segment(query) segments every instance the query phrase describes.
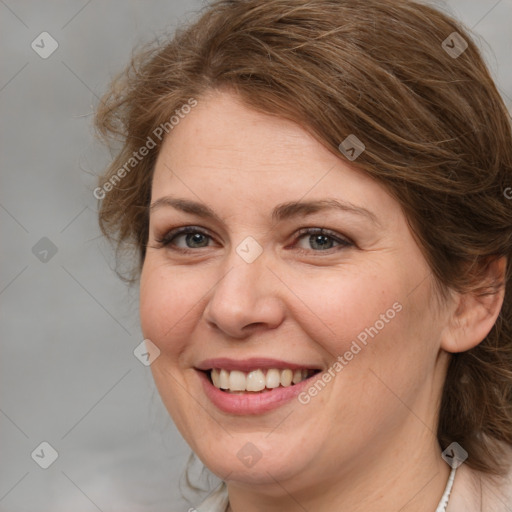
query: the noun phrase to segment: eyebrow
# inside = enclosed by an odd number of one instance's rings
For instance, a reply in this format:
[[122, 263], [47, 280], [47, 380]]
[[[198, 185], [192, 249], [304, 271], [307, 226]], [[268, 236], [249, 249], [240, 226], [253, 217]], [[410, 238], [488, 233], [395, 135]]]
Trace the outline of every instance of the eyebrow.
[[[279, 204], [272, 210], [272, 218], [274, 222], [287, 220], [296, 217], [304, 217], [321, 211], [330, 210], [337, 210], [365, 217], [373, 223], [379, 226], [382, 226], [374, 213], [362, 207], [353, 204], [347, 201], [342, 201], [338, 199], [329, 198], [327, 199], [308, 201], [293, 201]], [[205, 219], [211, 219], [221, 223], [224, 221], [207, 205], [187, 199], [165, 196], [154, 201], [150, 206], [150, 211], [154, 211], [165, 206], [172, 207], [185, 213], [192, 214]]]

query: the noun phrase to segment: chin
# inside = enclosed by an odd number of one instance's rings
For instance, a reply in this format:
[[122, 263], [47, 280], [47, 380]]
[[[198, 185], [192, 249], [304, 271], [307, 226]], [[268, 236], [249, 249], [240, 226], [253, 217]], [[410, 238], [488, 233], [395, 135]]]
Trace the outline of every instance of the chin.
[[262, 447], [263, 442], [261, 436], [243, 435], [243, 442], [234, 442], [234, 438], [230, 438], [229, 446], [224, 449], [218, 449], [205, 455], [198, 451], [196, 453], [208, 469], [221, 479], [242, 484], [261, 485], [275, 485], [276, 481], [281, 482], [296, 478], [298, 474], [311, 465], [313, 457], [308, 457], [307, 453], [302, 452], [300, 457], [297, 456], [298, 447], [301, 443], [297, 442], [294, 446], [283, 447], [272, 446], [268, 439], [265, 440], [266, 447]]

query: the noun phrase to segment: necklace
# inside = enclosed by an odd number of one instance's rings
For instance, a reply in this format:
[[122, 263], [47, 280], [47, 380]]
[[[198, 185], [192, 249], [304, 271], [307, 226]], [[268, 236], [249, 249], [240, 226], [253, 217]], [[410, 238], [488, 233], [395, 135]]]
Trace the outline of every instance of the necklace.
[[449, 499], [453, 485], [455, 476], [456, 469], [457, 468], [453, 467], [450, 473], [449, 477], [448, 482], [443, 495], [437, 507], [435, 512], [444, 512], [446, 511]]

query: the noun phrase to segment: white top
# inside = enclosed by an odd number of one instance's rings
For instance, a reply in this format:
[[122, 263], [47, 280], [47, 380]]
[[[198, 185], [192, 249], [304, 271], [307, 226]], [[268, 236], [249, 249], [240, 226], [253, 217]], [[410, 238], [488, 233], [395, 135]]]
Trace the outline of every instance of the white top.
[[[227, 512], [229, 502], [227, 488], [223, 481], [198, 508], [197, 506], [197, 512]], [[456, 471], [456, 468], [452, 468], [446, 487], [442, 497], [435, 511], [436, 512], [446, 512], [448, 502], [453, 485]]]
[[226, 512], [228, 508], [229, 502], [228, 496], [227, 489], [225, 482], [221, 482], [221, 484], [210, 494], [208, 498], [204, 501], [196, 508], [197, 512]]

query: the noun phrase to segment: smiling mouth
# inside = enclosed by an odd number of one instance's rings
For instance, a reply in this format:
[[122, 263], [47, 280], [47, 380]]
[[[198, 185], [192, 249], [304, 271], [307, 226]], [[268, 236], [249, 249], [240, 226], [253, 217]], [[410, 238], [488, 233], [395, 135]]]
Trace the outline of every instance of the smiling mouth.
[[278, 369], [274, 368], [266, 369], [257, 369], [249, 372], [245, 372], [237, 370], [230, 371], [225, 369], [213, 368], [212, 369], [203, 371], [207, 376], [211, 384], [218, 389], [227, 393], [237, 394], [254, 393], [265, 393], [277, 388], [291, 387], [317, 374], [322, 370], [316, 369]]

